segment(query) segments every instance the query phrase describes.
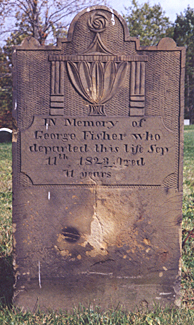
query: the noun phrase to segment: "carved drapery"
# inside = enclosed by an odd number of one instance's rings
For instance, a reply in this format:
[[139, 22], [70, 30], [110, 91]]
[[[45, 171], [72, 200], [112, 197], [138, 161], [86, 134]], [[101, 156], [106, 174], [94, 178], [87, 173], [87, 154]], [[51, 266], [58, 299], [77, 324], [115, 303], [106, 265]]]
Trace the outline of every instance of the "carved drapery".
[[94, 39], [85, 52], [81, 55], [56, 55], [49, 58], [51, 62], [51, 104], [50, 115], [62, 115], [64, 110], [64, 70], [66, 65], [67, 72], [72, 85], [75, 89], [89, 104], [89, 110], [88, 115], [95, 116], [101, 115], [106, 116], [105, 103], [111, 99], [118, 91], [126, 77], [130, 67], [129, 99], [130, 99], [129, 105], [130, 109], [129, 115], [134, 116], [139, 116], [144, 115], [145, 97], [145, 63], [147, 60], [147, 55], [123, 55], [119, 56], [115, 55], [108, 50], [104, 44], [100, 35], [107, 27], [109, 23], [108, 19], [104, 13], [100, 12], [92, 14], [88, 20], [88, 27], [91, 32], [95, 33]]
[[100, 61], [93, 62], [91, 63], [84, 61], [77, 64], [71, 61], [67, 63], [67, 68], [70, 79], [75, 88], [81, 96], [82, 95], [90, 104], [90, 110], [89, 115], [106, 115], [104, 109], [104, 105], [113, 95], [122, 83], [126, 75], [127, 71], [127, 62], [122, 62], [118, 63], [111, 61], [107, 62], [104, 64]]
[[64, 110], [64, 74], [65, 64], [70, 81], [76, 90], [85, 100], [89, 102], [89, 110], [88, 115], [106, 115], [105, 106], [104, 104], [114, 96], [119, 90], [127, 74], [127, 70], [130, 69], [130, 81], [129, 85], [130, 97], [129, 107], [130, 107], [130, 116], [144, 116], [145, 98], [145, 65], [147, 60], [147, 56], [143, 55], [117, 56], [109, 55], [57, 55], [53, 56], [50, 56], [51, 66], [51, 109], [50, 111], [51, 115], [62, 115]]

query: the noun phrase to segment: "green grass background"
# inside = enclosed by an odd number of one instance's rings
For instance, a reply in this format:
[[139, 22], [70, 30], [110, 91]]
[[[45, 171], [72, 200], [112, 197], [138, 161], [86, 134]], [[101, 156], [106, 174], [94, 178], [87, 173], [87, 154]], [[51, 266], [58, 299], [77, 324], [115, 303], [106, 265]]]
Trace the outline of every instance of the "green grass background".
[[71, 313], [50, 311], [46, 314], [39, 311], [34, 314], [15, 309], [11, 304], [11, 300], [13, 291], [12, 287], [14, 283], [12, 265], [12, 223], [11, 219], [12, 201], [11, 152], [11, 144], [0, 144], [0, 325], [31, 324], [117, 324], [140, 325], [188, 325], [194, 324], [194, 125], [190, 126], [185, 126], [184, 137], [184, 156], [183, 191], [183, 240], [182, 263], [182, 306], [178, 309], [162, 309], [157, 305], [153, 311], [143, 310], [134, 310], [134, 312], [130, 312], [119, 310], [110, 310], [102, 313], [99, 308], [92, 310], [89, 308], [78, 308]]

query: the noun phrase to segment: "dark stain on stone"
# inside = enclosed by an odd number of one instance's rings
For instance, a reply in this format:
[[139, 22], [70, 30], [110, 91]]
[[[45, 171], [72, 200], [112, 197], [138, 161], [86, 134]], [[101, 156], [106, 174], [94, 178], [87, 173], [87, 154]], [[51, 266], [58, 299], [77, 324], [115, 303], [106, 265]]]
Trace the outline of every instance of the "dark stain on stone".
[[78, 241], [80, 239], [80, 235], [77, 229], [73, 227], [65, 227], [64, 229], [63, 227], [62, 234], [65, 238], [66, 241], [70, 243], [74, 243]]

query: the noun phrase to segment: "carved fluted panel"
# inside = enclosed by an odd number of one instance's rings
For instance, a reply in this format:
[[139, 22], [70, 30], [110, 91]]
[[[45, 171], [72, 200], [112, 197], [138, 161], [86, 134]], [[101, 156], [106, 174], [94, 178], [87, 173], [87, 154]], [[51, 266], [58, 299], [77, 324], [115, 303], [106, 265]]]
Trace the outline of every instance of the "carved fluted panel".
[[144, 115], [145, 99], [145, 62], [131, 62], [131, 70], [130, 91], [130, 115], [138, 115], [136, 116]]
[[51, 64], [51, 87], [50, 106], [50, 114], [53, 115], [63, 115], [64, 105], [64, 77], [65, 69], [64, 62], [62, 61], [52, 61]]

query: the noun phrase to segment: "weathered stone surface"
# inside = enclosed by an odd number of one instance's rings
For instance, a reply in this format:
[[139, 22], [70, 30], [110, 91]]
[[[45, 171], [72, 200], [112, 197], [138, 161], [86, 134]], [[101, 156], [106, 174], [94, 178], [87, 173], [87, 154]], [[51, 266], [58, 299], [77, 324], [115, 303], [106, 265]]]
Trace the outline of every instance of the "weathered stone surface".
[[170, 39], [162, 39], [156, 47], [141, 47], [137, 39], [129, 36], [125, 22], [119, 15], [106, 7], [93, 7], [79, 13], [71, 23], [67, 39], [59, 39], [57, 47], [42, 47], [32, 38], [28, 38], [14, 50], [14, 102], [13, 115], [17, 121], [18, 129], [14, 130], [13, 143], [13, 214], [16, 280], [14, 301], [16, 305], [33, 311], [37, 308], [71, 309], [80, 303], [105, 308], [121, 305], [130, 310], [142, 304], [151, 308], [155, 302], [165, 305], [179, 305], [181, 226], [183, 130], [183, 91], [185, 51]]

